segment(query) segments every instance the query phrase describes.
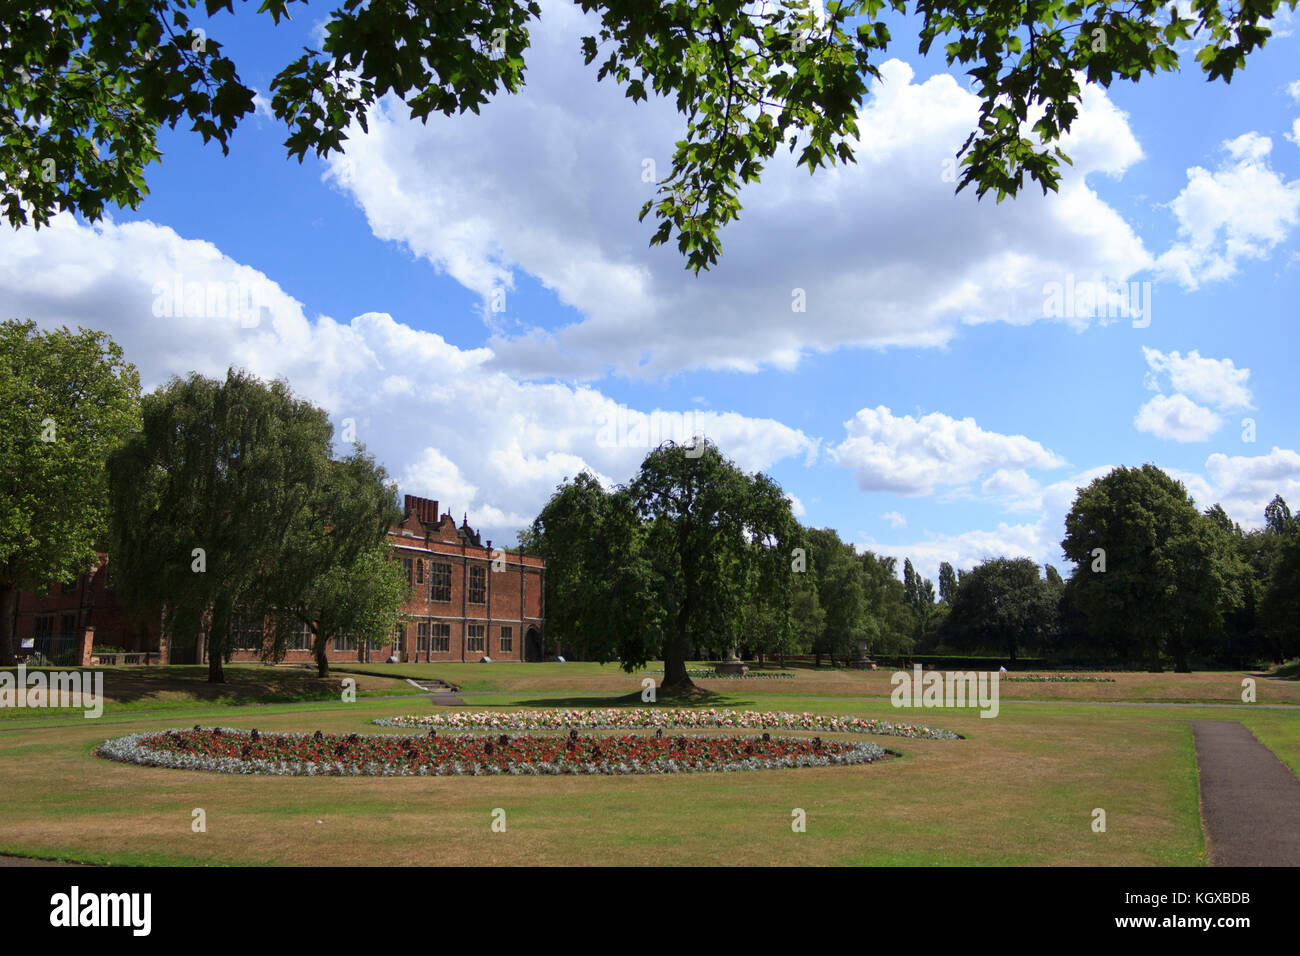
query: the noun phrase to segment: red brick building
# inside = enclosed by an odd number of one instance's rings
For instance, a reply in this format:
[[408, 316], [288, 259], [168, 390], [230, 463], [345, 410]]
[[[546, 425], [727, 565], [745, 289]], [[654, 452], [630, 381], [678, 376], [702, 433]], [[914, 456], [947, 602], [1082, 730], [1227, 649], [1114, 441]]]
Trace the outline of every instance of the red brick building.
[[[403, 563], [414, 593], [403, 609], [404, 622], [386, 644], [364, 648], [354, 638], [333, 640], [326, 656], [332, 661], [417, 661], [542, 660], [544, 649], [544, 560], [494, 548], [463, 520], [459, 528], [450, 513], [440, 513], [437, 501], [406, 495], [403, 521], [387, 532], [393, 558]], [[77, 646], [88, 627], [94, 628], [94, 645], [119, 648], [141, 663], [188, 663], [206, 660], [203, 650], [185, 642], [169, 642], [159, 629], [131, 625], [113, 595], [108, 560], [102, 555], [97, 569], [71, 585], [54, 585], [46, 595], [20, 594], [14, 620], [22, 654], [38, 651], [60, 664], [55, 655]], [[260, 620], [237, 621], [232, 661], [260, 661], [265, 631]], [[290, 639], [285, 662], [313, 661], [310, 631], [303, 625]]]
[[88, 630], [93, 631], [93, 645], [110, 646], [131, 654], [130, 662], [160, 663], [159, 632], [132, 626], [113, 593], [107, 555], [99, 554], [95, 570], [80, 576], [71, 584], [54, 584], [44, 595], [20, 591], [15, 606], [14, 632], [19, 655], [28, 657], [38, 652], [55, 664], [72, 665], [83, 663], [85, 637]]

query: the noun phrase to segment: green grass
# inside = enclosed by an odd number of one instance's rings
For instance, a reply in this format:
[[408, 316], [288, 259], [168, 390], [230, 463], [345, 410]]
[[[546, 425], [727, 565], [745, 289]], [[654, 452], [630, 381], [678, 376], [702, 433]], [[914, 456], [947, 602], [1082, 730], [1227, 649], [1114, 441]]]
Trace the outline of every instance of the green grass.
[[[491, 663], [454, 663], [338, 664], [337, 670], [360, 674], [442, 679], [469, 694], [507, 694], [530, 693], [538, 700], [576, 696], [589, 699], [640, 694], [644, 679], [659, 680], [660, 662], [649, 662], [647, 668], [628, 675], [617, 664], [574, 663], [554, 664]], [[999, 689], [1002, 700], [1079, 700], [1187, 703], [1223, 703], [1243, 706], [1241, 682], [1249, 673], [1224, 671], [1187, 674], [1110, 673], [1112, 681], [1104, 683], [1003, 683]], [[771, 696], [867, 699], [889, 696], [892, 670], [863, 671], [825, 668], [799, 668], [792, 679], [747, 681], [731, 679], [693, 678], [697, 686], [720, 694], [755, 693]], [[1256, 679], [1259, 703], [1300, 705], [1300, 681]], [[692, 662], [689, 667], [703, 667], [703, 662]]]
[[347, 662], [333, 665], [331, 670], [350, 673], [418, 679], [441, 679], [465, 691], [483, 692], [507, 689], [514, 683], [535, 681], [541, 675], [547, 682], [556, 681], [567, 682], [575, 680], [619, 681], [627, 685], [629, 691], [634, 686], [639, 687], [642, 677], [654, 676], [647, 671], [663, 665], [653, 661], [630, 676], [613, 663], [574, 662], [545, 664], [513, 662], [494, 662], [490, 664], [451, 662], [420, 663], [414, 662], [390, 664], [380, 662], [358, 663]]
[[[241, 705], [229, 698], [192, 699], [176, 711], [119, 709], [96, 721], [52, 714], [0, 723], [0, 779], [7, 811], [0, 817], [0, 852], [97, 863], [171, 865], [461, 864], [1044, 865], [1204, 865], [1192, 719], [1239, 719], [1294, 769], [1300, 770], [1300, 712], [1247, 707], [1096, 706], [1090, 697], [1037, 703], [1003, 697], [997, 719], [981, 718], [977, 709], [894, 709], [879, 675], [841, 675], [857, 693], [825, 693], [827, 676], [802, 684], [816, 692], [774, 693], [770, 682], [718, 684], [708, 707], [846, 714], [946, 727], [967, 736], [958, 742], [875, 737], [900, 757], [870, 766], [654, 777], [288, 778], [223, 775], [115, 764], [93, 756], [99, 741], [132, 731], [212, 723], [271, 731], [391, 732], [370, 723], [374, 717], [446, 711], [417, 693], [392, 700], [327, 698]], [[467, 699], [468, 708], [612, 706], [611, 692], [633, 693], [640, 683], [606, 664], [407, 665], [370, 665], [357, 680], [436, 675], [463, 686], [473, 679], [528, 686]], [[1161, 696], [1229, 695], [1204, 675], [1145, 675]], [[489, 813], [498, 806], [507, 810], [507, 833], [491, 833]], [[208, 832], [189, 830], [194, 807], [207, 810]], [[1092, 810], [1107, 810], [1107, 833], [1091, 832]], [[790, 830], [792, 809], [807, 811], [807, 833]]]

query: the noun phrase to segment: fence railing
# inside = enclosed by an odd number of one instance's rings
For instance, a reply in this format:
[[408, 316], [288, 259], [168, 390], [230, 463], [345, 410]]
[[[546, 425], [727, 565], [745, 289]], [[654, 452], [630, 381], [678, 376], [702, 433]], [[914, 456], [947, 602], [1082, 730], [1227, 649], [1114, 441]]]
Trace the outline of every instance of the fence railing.
[[77, 666], [80, 661], [80, 642], [73, 636], [53, 635], [47, 636], [39, 635], [35, 637], [33, 648], [33, 656], [39, 655], [53, 665], [66, 666]]

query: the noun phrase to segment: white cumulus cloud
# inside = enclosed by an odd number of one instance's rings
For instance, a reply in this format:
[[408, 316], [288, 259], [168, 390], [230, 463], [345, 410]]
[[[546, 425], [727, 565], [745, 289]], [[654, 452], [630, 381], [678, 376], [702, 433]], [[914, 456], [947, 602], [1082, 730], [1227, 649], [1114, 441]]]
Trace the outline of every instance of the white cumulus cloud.
[[937, 488], [961, 486], [1000, 470], [1029, 468], [1048, 469], [1065, 465], [1064, 459], [1027, 437], [1005, 435], [980, 428], [972, 418], [957, 419], [935, 412], [914, 419], [911, 415], [895, 416], [888, 407], [864, 408], [845, 424], [847, 438], [831, 451], [835, 461], [853, 470], [861, 491], [888, 491], [910, 496], [932, 494]]
[[1274, 495], [1281, 494], [1294, 508], [1300, 497], [1300, 452], [1274, 446], [1268, 454], [1253, 456], [1231, 456], [1218, 452], [1208, 457], [1205, 467], [1213, 486], [1213, 500], [1221, 503], [1229, 515], [1245, 527], [1259, 527], [1263, 525], [1263, 510]]
[[1223, 419], [1212, 410], [1196, 404], [1184, 395], [1176, 394], [1169, 396], [1159, 394], [1148, 400], [1139, 410], [1134, 422], [1137, 429], [1161, 438], [1182, 442], [1207, 441], [1223, 425]]
[[[587, 386], [521, 381], [494, 367], [491, 348], [457, 348], [438, 335], [374, 311], [347, 320], [305, 315], [302, 305], [267, 276], [228, 257], [210, 243], [181, 237], [173, 229], [147, 222], [85, 226], [62, 213], [42, 230], [0, 230], [0, 294], [10, 315], [33, 318], [42, 326], [90, 324], [111, 334], [138, 367], [146, 390], [191, 371], [218, 378], [233, 364], [266, 379], [284, 377], [298, 394], [328, 410], [340, 436], [349, 429], [407, 490], [470, 513], [470, 522], [503, 542], [535, 514], [562, 480], [587, 469], [607, 484], [630, 479], [651, 446], [663, 438], [688, 439], [645, 424], [683, 426], [716, 442], [740, 467], [753, 472], [788, 458], [813, 461], [818, 443], [785, 423], [726, 411], [635, 409]], [[230, 309], [240, 289], [255, 290], [256, 309]]]
[[1221, 410], [1248, 409], [1252, 407], [1252, 393], [1247, 385], [1251, 370], [1245, 368], [1237, 369], [1231, 359], [1204, 358], [1195, 349], [1184, 357], [1177, 350], [1166, 353], [1144, 346], [1142, 350], [1151, 372], [1146, 383], [1154, 390], [1158, 390], [1163, 376], [1167, 376], [1170, 385], [1174, 391], [1183, 393], [1195, 401], [1208, 403]]
[[897, 511], [891, 511], [883, 514], [882, 517], [892, 527], [896, 529], [907, 525], [907, 519], [903, 514]]
[[1158, 258], [1157, 269], [1189, 289], [1196, 289], [1205, 282], [1224, 279], [1235, 274], [1240, 261], [1263, 258], [1287, 237], [1300, 218], [1300, 180], [1288, 181], [1268, 164], [1273, 142], [1268, 138], [1252, 131], [1221, 144], [1227, 157], [1214, 172], [1199, 166], [1187, 170], [1188, 184], [1169, 205], [1178, 225], [1178, 240]]
[[[764, 367], [791, 368], [807, 353], [854, 346], [939, 345], [950, 340], [961, 324], [994, 320], [1024, 323], [1043, 318], [1041, 288], [1065, 274], [1122, 280], [1154, 262], [1129, 225], [1089, 187], [1089, 175], [1119, 176], [1143, 155], [1124, 115], [1101, 89], [1085, 88], [1079, 117], [1064, 147], [1076, 164], [1065, 168], [1060, 191], [1045, 197], [1030, 188], [1013, 203], [979, 203], [969, 191], [958, 196], [944, 170], [977, 122], [978, 99], [949, 74], [918, 81], [912, 68], [900, 60], [885, 61], [859, 116], [858, 163], [807, 174], [783, 149], [742, 196], [743, 216], [723, 230], [724, 255], [714, 269], [697, 277], [685, 271], [674, 243], [648, 249], [654, 217], [638, 224], [635, 215], [670, 169], [672, 144], [682, 137], [683, 119], [667, 98], [634, 105], [613, 82], [597, 82], [575, 53], [574, 39], [594, 24], [571, 4], [545, 3], [541, 22], [532, 28], [527, 86], [516, 96], [497, 96], [478, 116], [436, 117], [426, 125], [411, 119], [402, 105], [388, 100], [371, 111], [368, 133], [351, 131], [346, 155], [330, 158], [328, 180], [356, 201], [376, 236], [398, 242], [485, 298], [505, 290], [509, 321], [493, 323], [494, 366], [521, 376], [599, 377], [611, 368], [628, 376], [655, 376], [692, 368], [750, 371]], [[549, 325], [509, 310], [510, 292], [524, 275], [534, 277], [577, 316]]]

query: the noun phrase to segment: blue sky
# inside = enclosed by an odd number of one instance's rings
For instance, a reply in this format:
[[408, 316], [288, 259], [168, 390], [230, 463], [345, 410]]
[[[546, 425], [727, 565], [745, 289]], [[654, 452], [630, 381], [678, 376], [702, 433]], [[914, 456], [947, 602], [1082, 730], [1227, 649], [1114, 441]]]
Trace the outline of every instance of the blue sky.
[[[1086, 93], [1060, 195], [980, 202], [943, 179], [943, 163], [973, 126], [977, 101], [937, 56], [916, 57], [915, 33], [900, 28], [863, 115], [858, 165], [810, 176], [781, 156], [743, 197], [742, 219], [725, 230], [720, 266], [696, 278], [671, 246], [649, 249], [652, 220], [637, 224], [647, 158], [664, 174], [683, 121], [666, 102], [634, 105], [580, 62], [581, 15], [570, 5], [548, 2], [533, 35], [525, 93], [490, 104], [481, 115], [412, 123], [395, 102], [382, 105], [340, 158], [299, 162], [285, 156], [282, 127], [261, 112], [236, 131], [228, 157], [184, 129], [164, 132], [147, 202], [93, 227], [63, 215], [50, 229], [0, 233], [0, 295], [12, 315], [105, 329], [122, 343], [150, 386], [192, 369], [216, 376], [232, 363], [287, 380], [371, 448], [406, 491], [433, 497], [504, 544], [533, 517], [559, 481], [586, 467], [612, 483], [630, 479], [647, 448], [635, 440], [610, 447], [611, 424], [660, 410], [709, 436], [743, 467], [767, 471], [792, 495], [804, 523], [835, 528], [849, 542], [911, 559], [931, 577], [941, 559], [967, 568], [986, 556], [1021, 554], [1060, 564], [1061, 520], [1079, 486], [1114, 466], [1154, 462], [1184, 480], [1201, 507], [1220, 500], [1240, 523], [1256, 526], [1275, 492], [1300, 502], [1300, 462], [1292, 334], [1300, 290], [1300, 59], [1290, 21], [1231, 84], [1207, 84], [1187, 49], [1183, 73]], [[328, 8], [314, 6], [278, 29], [249, 10], [210, 23], [247, 82], [269, 95], [269, 79], [308, 42]], [[1150, 299], [1149, 321], [1046, 314], [1049, 289], [1120, 280]], [[158, 301], [174, 285], [252, 289], [258, 322]], [[803, 290], [807, 311], [791, 311], [795, 290]]]

